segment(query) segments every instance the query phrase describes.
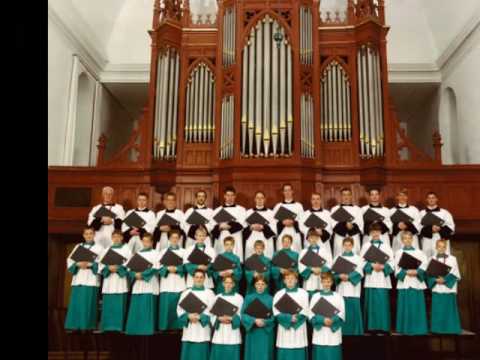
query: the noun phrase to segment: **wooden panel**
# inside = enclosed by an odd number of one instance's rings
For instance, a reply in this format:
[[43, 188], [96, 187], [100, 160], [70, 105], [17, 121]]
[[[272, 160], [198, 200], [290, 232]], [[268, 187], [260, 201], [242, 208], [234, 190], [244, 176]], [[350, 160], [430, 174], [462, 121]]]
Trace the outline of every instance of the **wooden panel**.
[[91, 200], [91, 188], [85, 187], [57, 187], [55, 190], [55, 194], [54, 205], [57, 207], [86, 207], [90, 206]]

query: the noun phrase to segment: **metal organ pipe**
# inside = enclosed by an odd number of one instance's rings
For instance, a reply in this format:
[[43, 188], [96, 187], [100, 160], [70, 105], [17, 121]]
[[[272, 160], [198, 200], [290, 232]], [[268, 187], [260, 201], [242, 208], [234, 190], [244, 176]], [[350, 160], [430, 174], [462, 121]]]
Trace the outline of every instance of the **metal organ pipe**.
[[222, 50], [223, 58], [223, 63], [225, 67], [232, 65], [235, 61], [235, 22], [236, 18], [235, 13], [235, 8], [226, 8], [223, 19], [223, 52]]
[[[272, 20], [267, 16], [263, 25], [264, 43], [263, 41], [264, 49], [264, 64], [266, 65], [263, 69], [263, 126], [262, 133], [263, 141], [263, 153], [265, 157], [268, 157], [269, 152], [270, 134], [270, 118], [271, 96], [270, 92], [271, 78], [271, 63], [270, 56], [272, 39], [271, 24]], [[262, 152], [257, 150], [262, 156]]]
[[291, 155], [292, 151], [293, 135], [293, 124], [292, 101], [292, 54], [290, 46], [287, 42], [284, 43], [288, 45], [287, 56], [287, 120], [288, 142], [288, 151], [287, 155]]
[[[271, 99], [272, 103], [271, 114], [271, 130], [272, 152], [274, 155], [277, 154], [277, 147], [279, 127], [279, 89], [279, 49], [276, 44], [272, 44], [272, 95]], [[278, 27], [273, 22], [272, 27], [272, 32], [278, 31]]]
[[243, 51], [242, 75], [243, 86], [242, 87], [242, 108], [241, 123], [242, 135], [241, 156], [245, 155], [246, 146], [246, 142], [247, 136], [246, 138], [247, 124], [247, 106], [248, 102], [247, 101], [248, 79], [248, 55], [249, 47], [246, 47]]
[[180, 59], [179, 54], [177, 51], [175, 54], [175, 66], [174, 85], [175, 89], [174, 90], [173, 106], [172, 127], [172, 138], [171, 155], [174, 159], [176, 157], [176, 153], [177, 131], [177, 125], [178, 117], [177, 119], [178, 111], [178, 93], [177, 88], [178, 90], [179, 75]]
[[262, 102], [263, 66], [264, 66], [263, 59], [263, 50], [262, 46], [263, 36], [263, 28], [264, 20], [258, 23], [257, 33], [256, 40], [257, 38], [256, 47], [256, 61], [255, 65], [256, 71], [256, 86], [255, 101], [256, 105], [255, 126], [255, 144], [256, 146], [255, 151], [255, 155], [259, 157], [262, 137]]
[[[284, 155], [285, 147], [285, 136], [287, 115], [286, 110], [286, 87], [287, 79], [285, 75], [286, 61], [286, 49], [283, 42], [280, 45], [280, 114], [279, 118], [280, 140], [280, 155]], [[280, 33], [284, 36], [283, 28], [281, 28]]]
[[360, 120], [360, 153], [362, 158], [382, 157], [384, 152], [383, 141], [383, 111], [382, 92], [380, 62], [378, 50], [369, 45], [363, 45], [359, 50], [357, 54], [358, 72], [358, 80], [359, 84], [358, 91], [358, 96]]
[[165, 138], [166, 116], [167, 104], [168, 96], [167, 98], [168, 80], [168, 64], [170, 49], [167, 50], [164, 56], [165, 57], [163, 65], [163, 77], [164, 79], [162, 89], [162, 105], [160, 110], [161, 114], [159, 126], [160, 129], [159, 134], [159, 158], [163, 159], [165, 156], [165, 150], [166, 142]]
[[[242, 156], [274, 156], [291, 154], [293, 141], [292, 80], [292, 53], [290, 44], [286, 41], [284, 29], [271, 16], [266, 15], [251, 28], [249, 38], [243, 49], [242, 64], [243, 73], [242, 80], [242, 101], [241, 140]], [[281, 39], [277, 38], [281, 33]]]
[[[350, 98], [350, 85], [348, 76], [340, 63], [334, 60], [327, 65], [323, 71], [321, 79], [321, 119], [322, 141], [328, 142], [345, 141], [351, 141], [351, 123]], [[313, 100], [311, 96], [309, 98], [312, 115], [313, 122]], [[314, 147], [312, 137], [311, 146], [312, 152]]]
[[[254, 126], [255, 115], [254, 98], [255, 98], [254, 93], [255, 89], [254, 85], [255, 77], [255, 65], [256, 35], [254, 30], [252, 30], [250, 36], [250, 40], [248, 44], [248, 47], [243, 50], [249, 50], [248, 79], [248, 96], [243, 100], [248, 102], [248, 156], [253, 156], [253, 148]], [[242, 136], [247, 137], [247, 132], [244, 132]], [[246, 87], [246, 84], [243, 85]]]
[[154, 144], [153, 155], [155, 160], [161, 159], [166, 160], [174, 159], [176, 156], [176, 141], [178, 106], [178, 93], [173, 90], [178, 88], [179, 70], [179, 54], [177, 50], [173, 48], [166, 48], [159, 56], [157, 71], [156, 104], [155, 112], [154, 135]]
[[377, 139], [378, 147], [378, 155], [383, 157], [383, 150], [384, 152], [383, 145], [384, 136], [383, 127], [383, 108], [382, 93], [381, 76], [380, 57], [378, 51], [375, 54], [375, 75], [376, 82], [375, 86], [377, 90], [377, 117], [378, 141]]
[[154, 129], [154, 149], [153, 147], [154, 158], [158, 158], [159, 148], [159, 125], [160, 121], [159, 120], [160, 106], [158, 105], [162, 98], [161, 94], [163, 79], [162, 65], [164, 57], [160, 55], [157, 60], [157, 73], [156, 96], [155, 120]]
[[209, 143], [213, 141], [214, 123], [215, 116], [213, 111], [215, 91], [215, 83], [213, 73], [205, 62], [201, 62], [192, 70], [187, 83], [187, 95], [185, 117], [185, 139], [186, 143], [199, 142]]
[[359, 136], [360, 142], [360, 153], [361, 157], [365, 157], [365, 134], [364, 117], [363, 98], [364, 100], [363, 87], [363, 81], [364, 83], [363, 74], [363, 60], [364, 48], [363, 46], [358, 50], [357, 61], [357, 66], [358, 88], [358, 96], [359, 112], [360, 138]]

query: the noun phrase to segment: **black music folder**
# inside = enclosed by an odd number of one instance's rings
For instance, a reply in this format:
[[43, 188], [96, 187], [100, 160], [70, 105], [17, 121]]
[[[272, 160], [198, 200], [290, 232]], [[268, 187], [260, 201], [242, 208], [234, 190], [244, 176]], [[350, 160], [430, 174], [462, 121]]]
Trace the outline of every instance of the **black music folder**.
[[331, 214], [331, 216], [335, 221], [340, 222], [353, 222], [354, 220], [354, 216], [344, 209], [344, 207], [340, 206], [335, 212]]
[[397, 209], [394, 214], [391, 215], [391, 220], [393, 223], [397, 223], [404, 222], [404, 223], [413, 222], [414, 219], [410, 216], [401, 210], [399, 209]]
[[139, 229], [143, 227], [146, 223], [146, 221], [139, 215], [134, 211], [132, 211], [124, 220], [123, 222], [129, 227], [132, 228], [137, 228]]
[[371, 244], [369, 248], [363, 256], [365, 260], [375, 263], [385, 264], [389, 259], [389, 255], [384, 252], [372, 244]]
[[164, 254], [160, 260], [160, 264], [164, 266], [179, 266], [183, 264], [183, 259], [173, 251], [169, 249], [164, 253]]
[[324, 220], [312, 213], [306, 220], [304, 223], [305, 226], [309, 228], [319, 228], [323, 229], [327, 227], [328, 224]]
[[312, 312], [316, 315], [320, 315], [327, 318], [332, 318], [340, 312], [340, 310], [338, 309], [327, 300], [324, 298], [322, 296], [312, 308]]
[[297, 214], [283, 206], [281, 206], [278, 210], [274, 216], [274, 218], [278, 220], [278, 221], [282, 221], [286, 219], [296, 220], [295, 219], [297, 215]]
[[444, 277], [449, 274], [452, 268], [452, 267], [444, 263], [433, 258], [432, 258], [426, 270], [427, 275], [433, 277]]
[[149, 269], [152, 268], [153, 264], [151, 263], [142, 256], [137, 253], [127, 262], [126, 267], [128, 268], [132, 271], [138, 273], [144, 272], [144, 271]]
[[81, 245], [79, 245], [71, 256], [70, 259], [76, 262], [94, 262], [97, 257], [97, 254]]
[[380, 214], [376, 211], [371, 208], [367, 208], [369, 209], [364, 213], [363, 218], [365, 222], [369, 222], [370, 223], [382, 221], [384, 220], [384, 216]]
[[275, 305], [275, 307], [279, 312], [293, 315], [297, 314], [302, 311], [302, 307], [290, 296], [286, 293], [284, 293], [284, 295], [279, 299]]
[[103, 257], [101, 261], [102, 264], [109, 266], [114, 265], [118, 266], [123, 264], [126, 259], [126, 258], [114, 250], [110, 248], [107, 252]]
[[237, 306], [231, 303], [220, 297], [217, 297], [217, 299], [212, 307], [210, 311], [210, 313], [218, 317], [225, 316], [229, 316], [231, 317], [236, 314], [238, 310]]
[[310, 268], [317, 267], [321, 268], [326, 262], [326, 260], [312, 250], [308, 250], [305, 254], [300, 261], [301, 263]]
[[244, 312], [248, 315], [254, 318], [265, 319], [266, 319], [272, 316], [273, 311], [266, 306], [257, 298], [252, 301], [246, 308]]
[[207, 305], [195, 295], [190, 291], [183, 299], [179, 304], [180, 307], [190, 314], [201, 314], [207, 307]]
[[272, 259], [272, 264], [280, 268], [287, 269], [293, 268], [296, 266], [297, 262], [289, 256], [288, 255], [287, 253], [283, 251], [279, 251]]
[[193, 251], [189, 254], [188, 261], [193, 264], [198, 265], [208, 265], [211, 261], [212, 260], [210, 256], [198, 248], [196, 246]]
[[444, 224], [444, 220], [436, 215], [432, 212], [428, 212], [421, 220], [421, 225], [424, 226], [430, 226], [434, 225], [441, 226]]
[[212, 218], [218, 223], [227, 223], [232, 221], [236, 221], [236, 218], [226, 210], [223, 208]]
[[348, 274], [355, 270], [357, 266], [357, 265], [352, 262], [348, 261], [348, 260], [341, 256], [339, 256], [336, 260], [332, 267], [332, 272], [339, 274]]
[[236, 268], [237, 264], [221, 254], [217, 256], [212, 264], [212, 267], [215, 271], [220, 272], [226, 270], [232, 270]]
[[415, 257], [404, 251], [399, 261], [398, 266], [403, 269], [408, 270], [416, 270], [421, 264], [421, 260], [420, 260]]
[[245, 260], [244, 265], [246, 269], [251, 271], [255, 271], [258, 273], [263, 273], [267, 271], [267, 265], [264, 264], [261, 260], [260, 256], [256, 254], [254, 254]]
[[209, 222], [207, 218], [206, 218], [197, 211], [194, 210], [189, 216], [186, 220], [187, 223], [191, 225], [204, 225], [208, 223]]
[[104, 206], [102, 206], [95, 212], [94, 217], [96, 218], [109, 217], [113, 219], [115, 219], [117, 215], [112, 211], [108, 209]]
[[250, 225], [256, 224], [267, 225], [268, 223], [268, 221], [261, 215], [256, 211], [255, 211], [247, 217], [245, 221]]
[[164, 225], [173, 226], [177, 226], [179, 223], [179, 221], [166, 213], [164, 213], [157, 223], [157, 227], [163, 226]]

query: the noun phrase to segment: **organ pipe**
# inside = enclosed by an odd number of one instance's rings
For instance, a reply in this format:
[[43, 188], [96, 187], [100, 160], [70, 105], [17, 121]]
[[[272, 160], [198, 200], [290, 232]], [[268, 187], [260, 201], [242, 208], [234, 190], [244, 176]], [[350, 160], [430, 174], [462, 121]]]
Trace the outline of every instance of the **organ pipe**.
[[[242, 83], [241, 148], [241, 156], [266, 157], [273, 156], [288, 155], [292, 153], [293, 138], [292, 81], [292, 51], [290, 42], [286, 40], [284, 28], [271, 16], [266, 15], [251, 28], [248, 40], [244, 46], [242, 60]], [[274, 38], [279, 34], [281, 34], [281, 39]]]
[[383, 141], [384, 137], [383, 130], [383, 108], [380, 61], [378, 50], [369, 45], [362, 45], [357, 51], [358, 91], [359, 117], [360, 123], [360, 156], [363, 158], [369, 158], [382, 157], [384, 150]]
[[350, 98], [350, 82], [347, 74], [344, 69], [336, 60], [332, 60], [323, 71], [321, 79], [321, 134], [322, 141], [327, 142], [342, 142], [351, 140], [351, 121]]
[[157, 69], [156, 100], [154, 132], [154, 146], [153, 153], [154, 159], [170, 160], [176, 157], [177, 128], [178, 102], [178, 94], [177, 94], [179, 74], [179, 56], [178, 51], [174, 48], [166, 48], [159, 56]]
[[188, 143], [194, 142], [211, 143], [213, 140], [214, 124], [214, 113], [213, 108], [215, 93], [215, 82], [213, 73], [206, 63], [202, 61], [191, 71], [187, 84], [187, 92], [185, 128], [185, 141]]

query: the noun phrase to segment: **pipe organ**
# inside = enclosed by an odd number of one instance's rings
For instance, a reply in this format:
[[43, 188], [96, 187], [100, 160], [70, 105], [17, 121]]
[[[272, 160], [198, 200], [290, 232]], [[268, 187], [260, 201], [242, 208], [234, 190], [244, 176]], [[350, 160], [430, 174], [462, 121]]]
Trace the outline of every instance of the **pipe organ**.
[[185, 142], [190, 143], [198, 142], [207, 143], [212, 143], [214, 139], [215, 121], [215, 84], [214, 75], [208, 66], [204, 62], [200, 62], [192, 71], [189, 77], [186, 89], [185, 132]]
[[350, 100], [351, 96], [351, 91], [350, 82], [347, 74], [342, 66], [337, 61], [333, 60], [326, 67], [322, 74], [321, 83], [321, 137], [323, 142], [342, 142], [351, 140], [351, 104]]
[[360, 156], [363, 158], [373, 158], [383, 156], [384, 150], [383, 116], [382, 89], [380, 59], [378, 52], [373, 46], [363, 45], [358, 49], [357, 58], [358, 96], [359, 109], [358, 107], [360, 135], [359, 133], [360, 145]]
[[[395, 142], [397, 138], [392, 130], [386, 131], [390, 116], [386, 71], [386, 33], [383, 0], [347, 0], [346, 13], [321, 13], [318, 0], [260, 2], [256, 0], [227, 0], [219, 2], [216, 13], [208, 13], [197, 14], [193, 13], [188, 0], [155, 0], [152, 39], [152, 58], [149, 108], [145, 112], [148, 121], [139, 132], [140, 139], [129, 143], [140, 149], [139, 158], [161, 169], [164, 161], [174, 161], [177, 168], [211, 171], [225, 167], [233, 169], [273, 164], [312, 168], [360, 166], [367, 169], [369, 164], [393, 161], [396, 157]], [[146, 146], [138, 144], [146, 139]]]
[[177, 130], [177, 121], [179, 74], [179, 69], [180, 63], [178, 50], [172, 47], [168, 47], [159, 55], [158, 59], [156, 89], [156, 96], [154, 125], [154, 142], [153, 155], [154, 159], [170, 160], [175, 158], [176, 154]]
[[261, 19], [251, 28], [242, 52], [242, 82], [241, 145], [241, 155], [245, 157], [266, 157], [287, 156], [292, 155], [293, 135], [292, 49], [284, 28], [274, 19], [268, 15]]

